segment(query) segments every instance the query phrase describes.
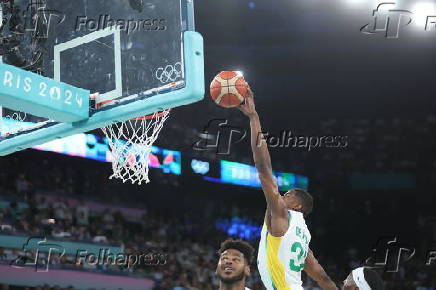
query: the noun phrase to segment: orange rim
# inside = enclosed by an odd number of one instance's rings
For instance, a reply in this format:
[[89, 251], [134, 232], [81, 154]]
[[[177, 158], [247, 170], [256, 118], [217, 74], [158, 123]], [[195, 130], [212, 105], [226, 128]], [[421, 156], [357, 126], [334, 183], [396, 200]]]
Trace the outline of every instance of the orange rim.
[[[162, 117], [167, 115], [171, 111], [164, 111], [154, 114], [152, 114], [136, 118], [130, 119], [135, 121], [140, 120], [148, 120]], [[101, 102], [100, 102], [95, 105], [96, 109], [98, 109], [105, 105], [110, 103], [114, 101], [115, 100], [106, 100]], [[91, 96], [91, 99], [95, 100], [96, 98]]]
[[135, 121], [140, 120], [148, 120], [158, 118], [165, 116], [171, 112], [169, 111], [164, 111], [154, 114], [148, 115], [141, 117], [130, 119]]

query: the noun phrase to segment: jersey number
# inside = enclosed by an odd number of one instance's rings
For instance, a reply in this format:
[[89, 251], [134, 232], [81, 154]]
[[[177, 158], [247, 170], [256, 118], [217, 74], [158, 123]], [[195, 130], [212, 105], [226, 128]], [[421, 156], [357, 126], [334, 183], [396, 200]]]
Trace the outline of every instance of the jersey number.
[[290, 268], [291, 270], [296, 272], [300, 272], [304, 269], [305, 265], [304, 262], [307, 255], [307, 254], [302, 246], [300, 242], [294, 242], [291, 247], [291, 252], [298, 254], [297, 261], [293, 259], [290, 260]]

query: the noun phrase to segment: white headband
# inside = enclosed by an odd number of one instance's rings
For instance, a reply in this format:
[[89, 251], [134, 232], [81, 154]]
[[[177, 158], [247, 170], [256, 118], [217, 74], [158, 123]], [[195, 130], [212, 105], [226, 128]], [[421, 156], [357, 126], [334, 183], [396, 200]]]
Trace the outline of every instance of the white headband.
[[352, 271], [352, 275], [355, 282], [359, 289], [360, 290], [371, 290], [371, 288], [365, 279], [364, 274], [364, 270], [363, 266]]

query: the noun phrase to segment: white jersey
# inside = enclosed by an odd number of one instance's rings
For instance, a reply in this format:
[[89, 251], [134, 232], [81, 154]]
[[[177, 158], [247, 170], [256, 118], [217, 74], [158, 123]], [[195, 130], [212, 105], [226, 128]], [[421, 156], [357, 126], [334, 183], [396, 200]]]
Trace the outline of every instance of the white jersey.
[[258, 268], [262, 280], [267, 290], [302, 290], [301, 272], [304, 268], [306, 258], [308, 254], [311, 236], [306, 224], [303, 214], [295, 211], [289, 210], [289, 227], [286, 233], [281, 237], [275, 237], [268, 233], [266, 224], [263, 225], [258, 253]]

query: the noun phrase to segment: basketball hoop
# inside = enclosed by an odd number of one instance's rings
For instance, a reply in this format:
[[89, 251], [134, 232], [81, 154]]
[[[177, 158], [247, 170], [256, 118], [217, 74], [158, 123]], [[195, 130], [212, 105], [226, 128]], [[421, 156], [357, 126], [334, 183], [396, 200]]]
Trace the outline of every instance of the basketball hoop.
[[151, 148], [158, 136], [165, 122], [168, 118], [171, 110], [169, 109], [146, 116], [140, 117], [117, 123], [101, 128], [108, 140], [112, 155], [112, 164], [113, 174], [108, 178], [112, 179], [115, 178], [120, 179], [124, 182], [129, 181], [133, 184], [149, 183], [149, 156], [151, 152]]

